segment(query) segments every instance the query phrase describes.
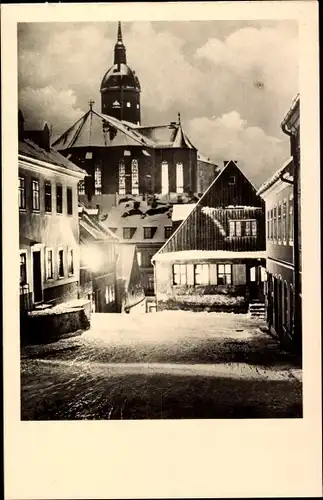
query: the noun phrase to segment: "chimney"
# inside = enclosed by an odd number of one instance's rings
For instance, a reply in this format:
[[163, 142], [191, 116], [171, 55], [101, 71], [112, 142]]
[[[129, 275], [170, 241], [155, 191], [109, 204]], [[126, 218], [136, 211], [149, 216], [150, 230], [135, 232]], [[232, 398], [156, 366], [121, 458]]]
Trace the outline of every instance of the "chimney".
[[21, 110], [18, 110], [18, 139], [19, 141], [23, 141], [24, 139], [24, 118], [23, 114]]

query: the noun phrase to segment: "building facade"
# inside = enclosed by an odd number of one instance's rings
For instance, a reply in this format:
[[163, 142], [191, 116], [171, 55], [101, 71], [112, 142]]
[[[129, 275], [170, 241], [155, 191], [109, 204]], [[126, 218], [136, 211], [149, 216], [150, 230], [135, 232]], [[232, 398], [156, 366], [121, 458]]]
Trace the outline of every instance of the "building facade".
[[263, 198], [266, 204], [267, 271], [268, 276], [266, 297], [267, 319], [269, 325], [276, 333], [284, 346], [295, 349], [301, 353], [302, 337], [302, 313], [301, 268], [301, 229], [300, 216], [301, 212], [300, 199], [301, 194], [300, 167], [300, 100], [297, 96], [282, 123], [282, 130], [290, 136], [290, 148], [291, 156], [279, 170], [261, 186], [258, 192]]
[[84, 180], [86, 172], [72, 163], [63, 156], [51, 149], [48, 142], [46, 149], [23, 137], [24, 121], [21, 112], [19, 116], [18, 193], [19, 209], [20, 294], [22, 311], [27, 311], [41, 303], [58, 303], [78, 297], [79, 267], [78, 183]]
[[254, 188], [238, 167], [236, 162], [229, 161], [191, 211], [187, 217], [178, 227], [169, 239], [153, 258], [154, 266], [157, 309], [187, 309], [230, 310], [240, 312], [247, 312], [250, 302], [264, 300], [265, 262], [265, 226], [264, 203]]

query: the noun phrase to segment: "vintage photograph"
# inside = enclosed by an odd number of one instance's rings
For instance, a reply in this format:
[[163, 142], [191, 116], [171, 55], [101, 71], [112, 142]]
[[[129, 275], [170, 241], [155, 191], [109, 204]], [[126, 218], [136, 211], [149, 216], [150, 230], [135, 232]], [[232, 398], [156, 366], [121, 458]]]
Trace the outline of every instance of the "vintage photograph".
[[20, 302], [20, 417], [22, 421], [182, 419], [302, 419], [302, 279], [300, 110], [303, 102], [299, 87], [299, 28], [297, 20], [270, 20], [130, 21], [72, 22], [18, 22], [18, 190], [20, 281], [17, 291]]

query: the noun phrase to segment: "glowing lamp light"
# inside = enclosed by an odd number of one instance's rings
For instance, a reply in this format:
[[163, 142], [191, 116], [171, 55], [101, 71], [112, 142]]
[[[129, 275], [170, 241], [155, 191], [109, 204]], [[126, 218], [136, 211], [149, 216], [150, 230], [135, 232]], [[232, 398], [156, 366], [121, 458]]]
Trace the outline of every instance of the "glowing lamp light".
[[94, 272], [98, 271], [102, 266], [104, 261], [103, 257], [103, 253], [95, 247], [88, 247], [88, 246], [83, 249], [82, 250], [82, 259], [85, 265], [85, 266], [89, 268]]

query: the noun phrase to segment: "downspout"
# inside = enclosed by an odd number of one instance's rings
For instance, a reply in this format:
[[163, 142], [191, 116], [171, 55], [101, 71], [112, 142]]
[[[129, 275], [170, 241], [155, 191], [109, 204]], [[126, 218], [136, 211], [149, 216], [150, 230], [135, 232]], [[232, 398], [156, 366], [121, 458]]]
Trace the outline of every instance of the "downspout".
[[293, 176], [293, 206], [294, 222], [293, 226], [294, 232], [294, 290], [295, 297], [294, 316], [294, 331], [296, 347], [297, 351], [302, 352], [302, 333], [301, 324], [302, 318], [301, 314], [300, 293], [300, 269], [299, 240], [299, 212], [298, 201], [299, 179], [300, 162], [296, 137], [294, 133], [287, 128], [286, 124], [282, 123], [281, 126], [283, 132], [290, 137], [291, 150], [291, 154], [293, 158], [294, 169]]

